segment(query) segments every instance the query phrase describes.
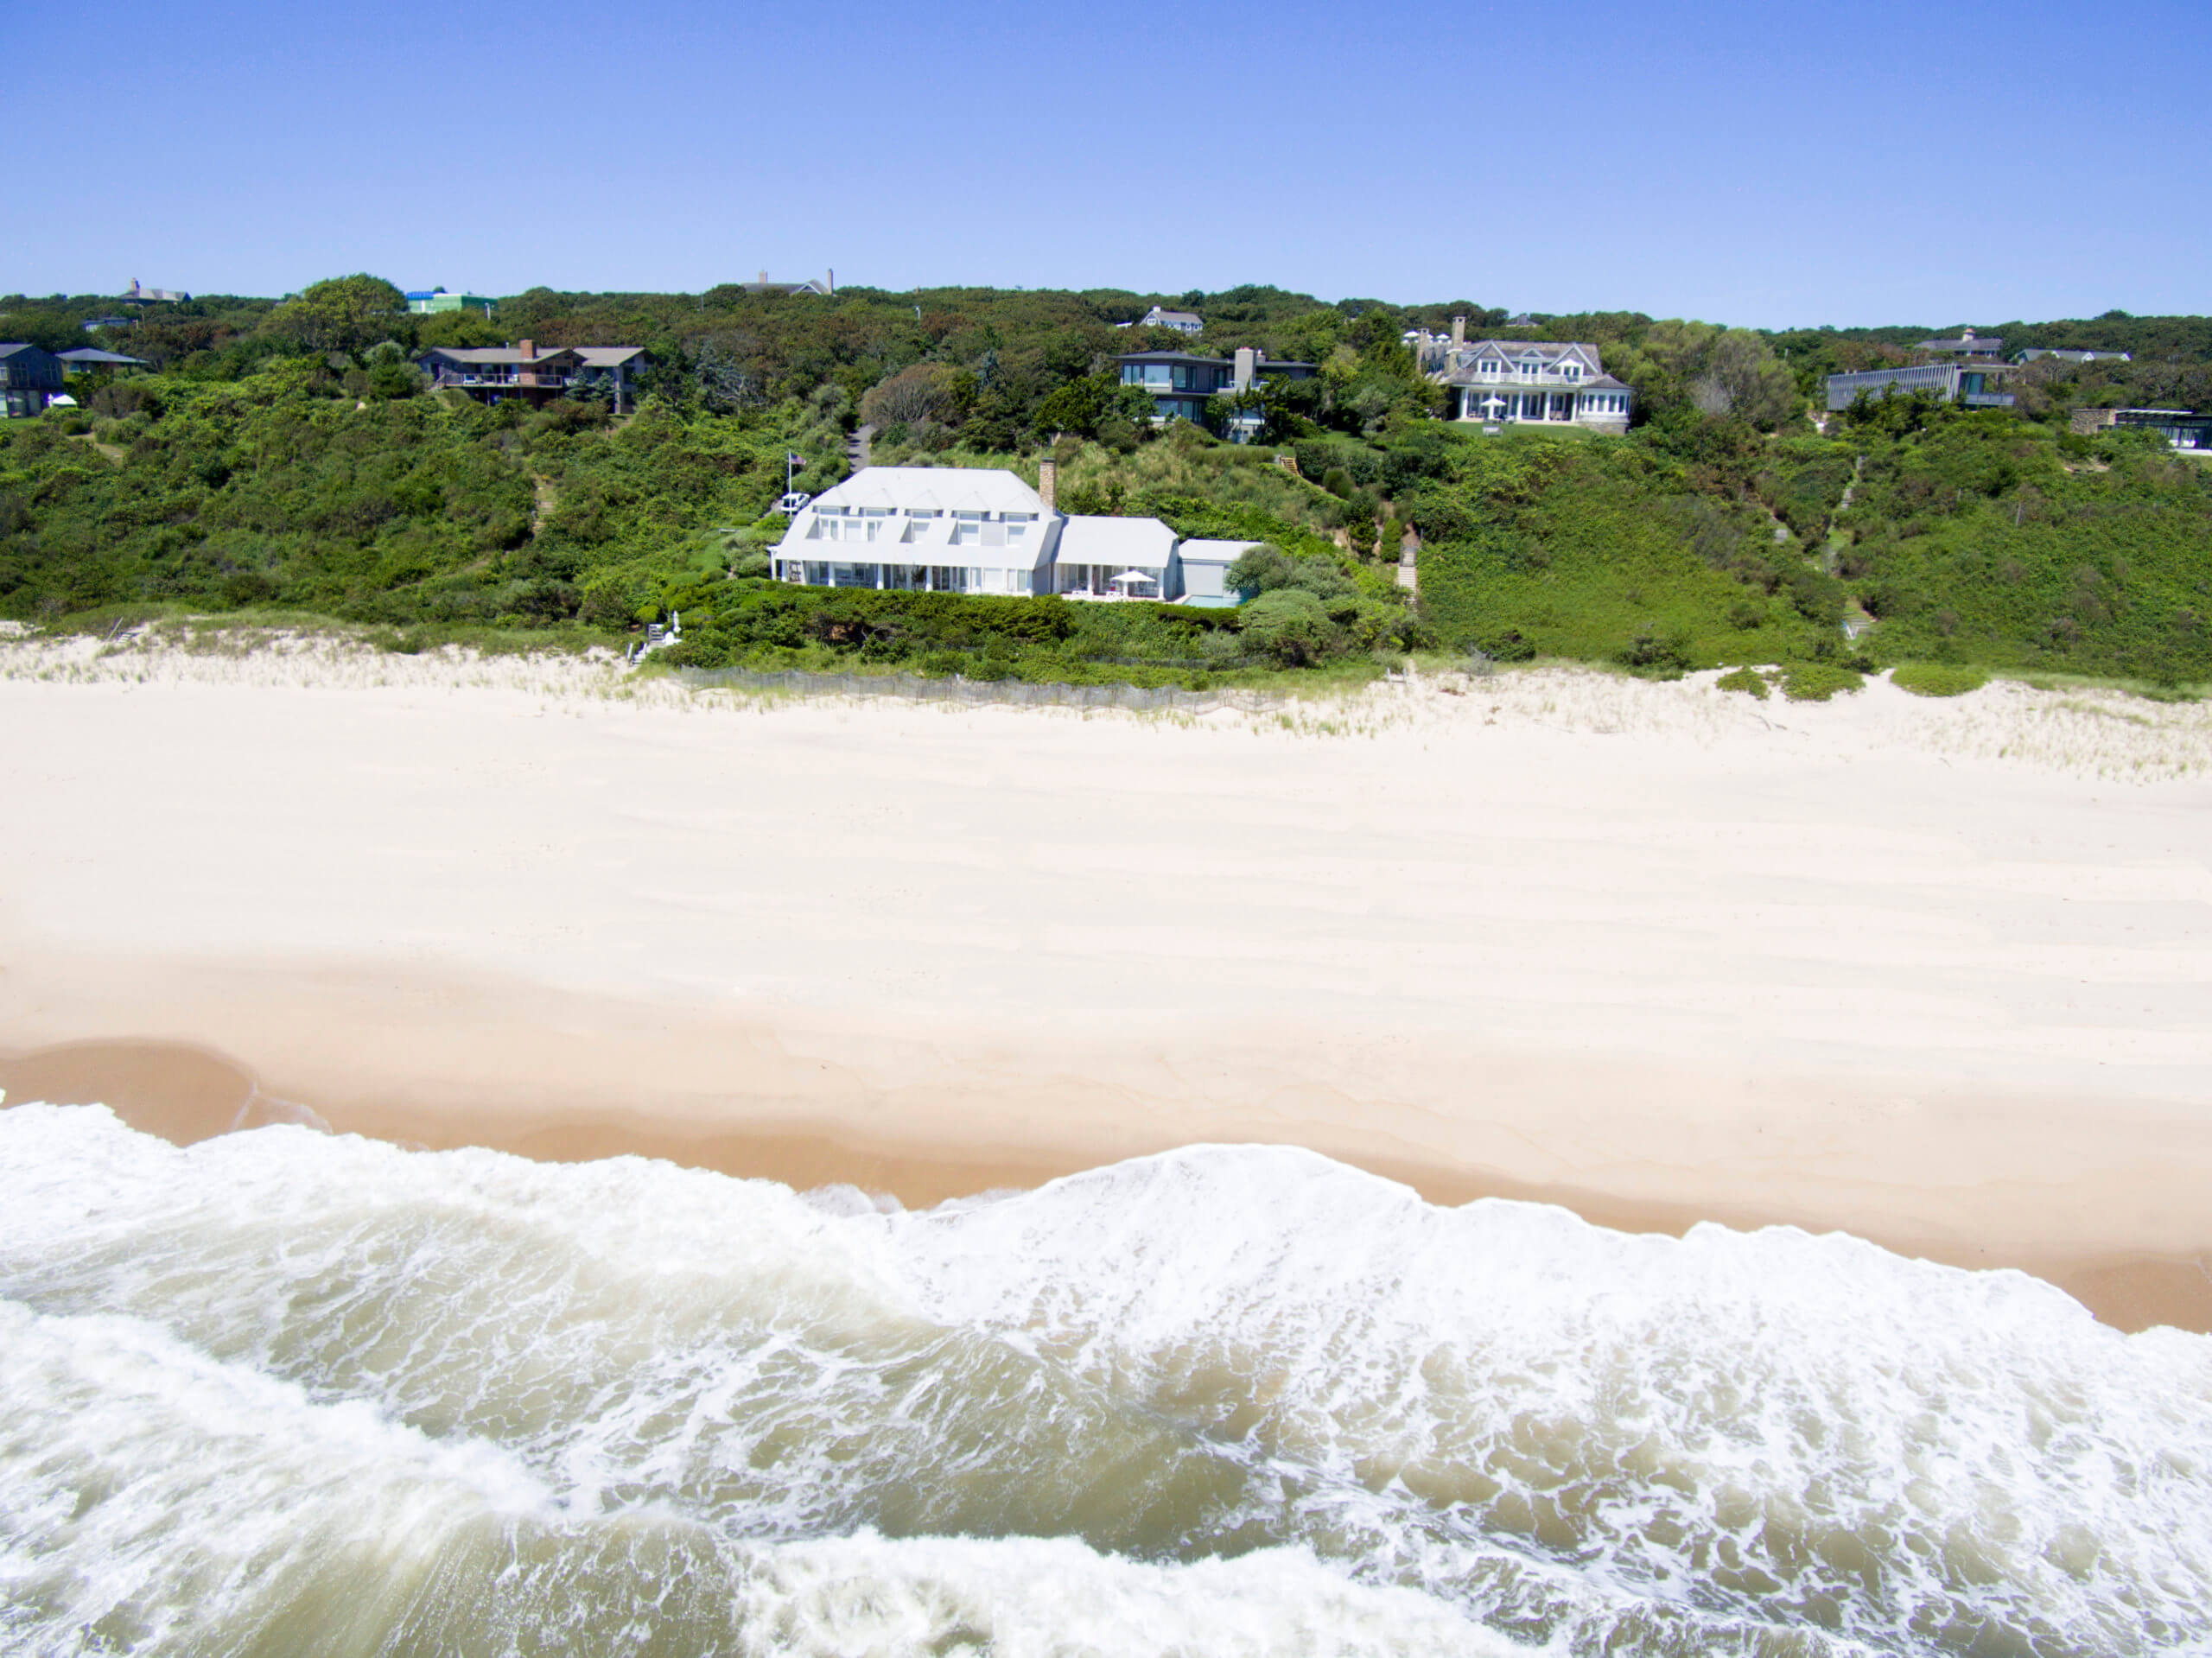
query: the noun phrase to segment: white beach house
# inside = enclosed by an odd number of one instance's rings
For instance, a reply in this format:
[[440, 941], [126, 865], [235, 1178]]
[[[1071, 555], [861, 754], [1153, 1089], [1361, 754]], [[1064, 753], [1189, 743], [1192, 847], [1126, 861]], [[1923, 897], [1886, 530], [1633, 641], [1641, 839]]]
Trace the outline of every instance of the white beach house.
[[771, 556], [773, 577], [784, 582], [825, 587], [1014, 596], [1058, 594], [1075, 599], [1181, 600], [1206, 604], [1233, 602], [1220, 578], [1250, 543], [1180, 541], [1170, 526], [1155, 518], [1062, 514], [1011, 471], [950, 467], [870, 467], [812, 499], [797, 512]]
[[816, 497], [797, 513], [772, 556], [772, 574], [780, 581], [818, 586], [1026, 596], [1053, 592], [1053, 559], [1065, 519], [1016, 475], [1003, 470], [871, 467]]

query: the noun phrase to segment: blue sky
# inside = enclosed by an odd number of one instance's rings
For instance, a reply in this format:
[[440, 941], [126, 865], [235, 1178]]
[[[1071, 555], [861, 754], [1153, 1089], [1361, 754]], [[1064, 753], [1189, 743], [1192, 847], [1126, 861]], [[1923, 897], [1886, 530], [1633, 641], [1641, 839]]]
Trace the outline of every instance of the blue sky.
[[1211, 289], [1255, 281], [1335, 297], [1454, 300], [1551, 312], [1617, 308], [1760, 326], [1961, 322], [2203, 310], [2212, 266], [2212, 15], [2202, 0], [2117, 0], [2098, 8], [2049, 4], [1311, 4], [1303, 0], [1027, 8], [877, 3], [465, 3], [424, 9], [183, 3], [118, 14], [47, 0], [0, 0], [10, 44], [56, 92], [10, 130], [0, 292], [112, 292], [128, 283], [268, 295], [363, 268], [408, 286], [696, 291], [722, 281], [836, 272], [840, 283]]

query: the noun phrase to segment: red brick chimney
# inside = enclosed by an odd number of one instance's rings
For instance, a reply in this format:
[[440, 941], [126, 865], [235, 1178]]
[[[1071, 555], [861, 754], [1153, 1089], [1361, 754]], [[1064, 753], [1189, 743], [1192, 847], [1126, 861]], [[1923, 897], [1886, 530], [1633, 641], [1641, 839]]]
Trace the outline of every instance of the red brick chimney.
[[518, 342], [521, 360], [517, 378], [518, 384], [536, 384], [537, 376], [531, 365], [535, 354], [534, 340], [524, 339]]

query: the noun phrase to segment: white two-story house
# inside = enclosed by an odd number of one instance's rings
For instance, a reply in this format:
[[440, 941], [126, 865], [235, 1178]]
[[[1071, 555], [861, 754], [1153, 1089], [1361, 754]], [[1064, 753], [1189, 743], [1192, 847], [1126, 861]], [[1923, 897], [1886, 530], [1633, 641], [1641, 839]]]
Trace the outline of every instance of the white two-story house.
[[776, 579], [805, 585], [1026, 596], [1053, 592], [1053, 559], [1064, 519], [1021, 480], [1004, 470], [870, 467], [816, 497], [798, 512], [771, 557]]
[[1605, 372], [1599, 348], [1586, 343], [1489, 340], [1465, 342], [1463, 321], [1456, 319], [1451, 338], [1420, 333], [1409, 341], [1426, 377], [1452, 390], [1452, 418], [1493, 425], [1537, 423], [1576, 426], [1617, 435], [1627, 431], [1633, 406], [1633, 389]]
[[1077, 600], [1149, 600], [1213, 605], [1233, 602], [1222, 580], [1228, 565], [1256, 543], [1183, 542], [1168, 525], [1154, 518], [1067, 515], [1011, 472], [994, 469], [870, 467], [814, 498], [798, 511], [770, 558], [775, 580], [811, 586], [1024, 597], [1057, 594]]

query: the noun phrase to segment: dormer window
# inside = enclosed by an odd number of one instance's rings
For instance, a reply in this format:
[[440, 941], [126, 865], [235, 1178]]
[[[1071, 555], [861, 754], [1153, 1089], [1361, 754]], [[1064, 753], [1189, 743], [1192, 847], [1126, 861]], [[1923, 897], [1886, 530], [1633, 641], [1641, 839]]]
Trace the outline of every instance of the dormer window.
[[1578, 381], [1581, 378], [1582, 371], [1579, 364], [1570, 361], [1560, 364], [1560, 372], [1563, 378], [1570, 381]]

